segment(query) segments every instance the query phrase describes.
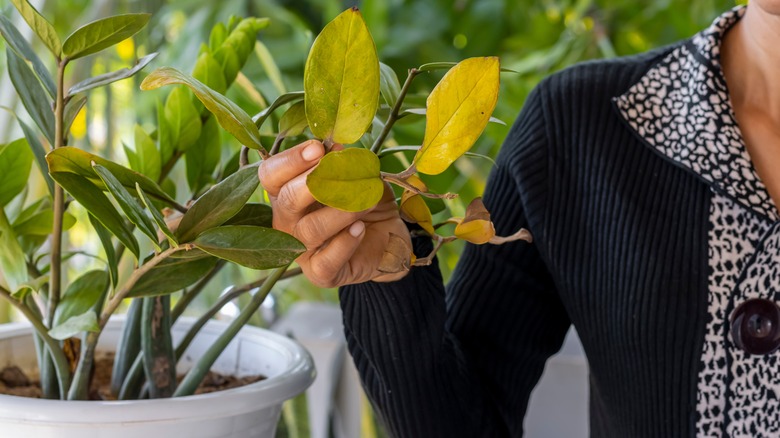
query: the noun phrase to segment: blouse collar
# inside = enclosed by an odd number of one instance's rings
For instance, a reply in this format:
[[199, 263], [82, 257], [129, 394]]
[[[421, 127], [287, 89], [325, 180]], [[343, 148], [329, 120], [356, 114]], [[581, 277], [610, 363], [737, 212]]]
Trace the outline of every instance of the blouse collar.
[[711, 26], [675, 48], [651, 69], [625, 93], [613, 99], [621, 116], [642, 141], [659, 153], [697, 175], [717, 190], [760, 215], [773, 221], [778, 220], [778, 212], [765, 186], [756, 173], [745, 146], [729, 97], [728, 89], [719, 63], [720, 47], [723, 35], [743, 16], [746, 8], [741, 5], [716, 18]]

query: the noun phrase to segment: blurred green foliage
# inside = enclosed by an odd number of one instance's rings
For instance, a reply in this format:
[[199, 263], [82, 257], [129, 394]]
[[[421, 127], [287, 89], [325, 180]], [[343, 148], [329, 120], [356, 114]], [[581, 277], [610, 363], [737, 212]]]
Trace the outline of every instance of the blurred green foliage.
[[[310, 44], [323, 25], [349, 6], [359, 6], [375, 39], [381, 59], [403, 79], [408, 68], [435, 61], [457, 61], [471, 56], [500, 55], [502, 66], [520, 73], [503, 73], [501, 95], [494, 115], [508, 125], [490, 124], [472, 151], [494, 157], [529, 92], [544, 76], [583, 60], [630, 55], [686, 38], [708, 25], [715, 16], [738, 3], [732, 0], [648, 1], [608, 0], [346, 0], [47, 0], [33, 1], [51, 20], [62, 36], [71, 27], [103, 16], [127, 12], [153, 12], [152, 22], [133, 42], [91, 57], [82, 71], [75, 69], [67, 80], [70, 84], [86, 77], [125, 67], [142, 55], [157, 51], [161, 52], [151, 67], [170, 65], [188, 72], [193, 66], [201, 43], [208, 40], [210, 28], [219, 21], [226, 21], [231, 15], [269, 17], [273, 24], [260, 34], [260, 43], [244, 70], [249, 83], [234, 85], [227, 93], [252, 115], [285, 91], [302, 90], [303, 67]], [[126, 163], [122, 143], [132, 143], [134, 124], [153, 127], [157, 94], [138, 92], [139, 77], [93, 93], [82, 121], [82, 134], [74, 139], [79, 146]], [[458, 191], [463, 199], [448, 202], [453, 215], [459, 215], [471, 199], [482, 194], [491, 161], [464, 157], [448, 172], [425, 180], [435, 192]], [[281, 308], [301, 298], [335, 300], [335, 290], [317, 290], [301, 279], [285, 282], [276, 295]], [[398, 125], [394, 138], [398, 145], [420, 145], [425, 124], [420, 119]], [[255, 272], [238, 268], [224, 271], [212, 284], [211, 299], [226, 285], [247, 283], [257, 276]], [[28, 117], [16, 100], [5, 72], [5, 56], [0, 57], [0, 105], [12, 108], [24, 119]], [[0, 110], [0, 143], [21, 136], [14, 120]], [[461, 248], [456, 244], [447, 246], [440, 254], [445, 277], [451, 273]], [[414, 83], [414, 92], [429, 91], [443, 73], [435, 72], [420, 76]], [[7, 0], [0, 0], [0, 11], [26, 30]], [[96, 262], [88, 256], [71, 268], [80, 272]], [[222, 153], [224, 165], [239, 146], [233, 144]], [[183, 168], [173, 170], [181, 185], [187, 185]], [[68, 238], [79, 239], [78, 229]], [[34, 45], [40, 49], [41, 42], [32, 38]]]

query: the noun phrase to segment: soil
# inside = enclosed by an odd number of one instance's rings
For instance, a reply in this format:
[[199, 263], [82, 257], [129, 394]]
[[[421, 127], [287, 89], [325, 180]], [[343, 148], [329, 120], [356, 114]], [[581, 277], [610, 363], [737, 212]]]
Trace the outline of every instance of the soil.
[[[0, 394], [10, 395], [33, 398], [42, 398], [42, 392], [39, 380], [26, 374], [16, 366], [8, 366], [0, 370]], [[117, 399], [110, 393], [110, 382], [113, 365], [113, 353], [96, 359], [94, 372], [90, 388], [90, 400], [96, 400], [100, 401]], [[213, 372], [209, 372], [194, 394], [202, 394], [239, 387], [266, 379], [261, 375], [241, 377], [228, 376]], [[179, 381], [185, 376], [181, 375]]]

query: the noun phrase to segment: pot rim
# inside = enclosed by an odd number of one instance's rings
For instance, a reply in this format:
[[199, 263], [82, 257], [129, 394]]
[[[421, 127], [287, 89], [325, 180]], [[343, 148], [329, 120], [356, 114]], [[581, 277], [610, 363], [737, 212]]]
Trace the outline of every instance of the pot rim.
[[[164, 399], [116, 401], [70, 401], [37, 399], [0, 394], [0, 421], [75, 423], [88, 423], [92, 424], [125, 422], [178, 421], [190, 418], [223, 417], [261, 410], [281, 403], [304, 391], [313, 381], [316, 374], [311, 356], [299, 343], [269, 330], [245, 325], [235, 339], [250, 339], [285, 357], [288, 367], [279, 374], [245, 386], [204, 394]], [[31, 326], [26, 323], [0, 324], [0, 337], [6, 338], [32, 333]], [[203, 333], [217, 334], [222, 332], [229, 324], [212, 320], [202, 329]], [[122, 318], [112, 318], [106, 328], [122, 327]], [[191, 323], [194, 318], [181, 318], [181, 324]], [[84, 422], [85, 413], [93, 417]]]

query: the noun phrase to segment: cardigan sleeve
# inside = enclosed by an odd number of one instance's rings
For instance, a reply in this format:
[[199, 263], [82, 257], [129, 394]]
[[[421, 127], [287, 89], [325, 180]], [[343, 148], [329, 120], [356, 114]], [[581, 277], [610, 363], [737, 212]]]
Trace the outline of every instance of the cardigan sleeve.
[[[547, 358], [559, 350], [570, 322], [535, 243], [514, 242], [503, 245], [467, 245], [446, 291], [437, 264], [423, 268], [415, 267], [404, 279], [391, 283], [370, 282], [342, 287], [340, 296], [348, 346], [367, 394], [393, 437], [521, 436], [524, 416], [529, 396], [543, 370]], [[529, 98], [502, 149], [485, 191], [485, 205], [491, 213], [498, 235], [508, 235], [525, 226], [535, 234], [534, 226], [542, 227], [546, 161], [544, 120], [539, 92], [535, 91]], [[431, 239], [414, 238], [415, 253], [419, 256], [425, 256], [432, 248]], [[528, 204], [533, 211], [525, 212]]]

